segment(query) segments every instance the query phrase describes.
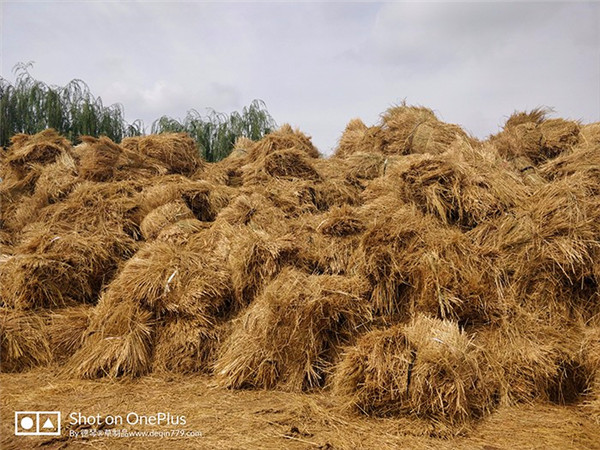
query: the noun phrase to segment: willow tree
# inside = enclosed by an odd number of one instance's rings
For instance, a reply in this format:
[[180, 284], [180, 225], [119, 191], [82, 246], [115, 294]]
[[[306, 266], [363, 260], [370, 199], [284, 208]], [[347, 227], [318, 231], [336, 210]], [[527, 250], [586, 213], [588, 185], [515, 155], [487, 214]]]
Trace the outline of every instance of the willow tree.
[[33, 65], [20, 63], [15, 66], [16, 80], [13, 84], [0, 76], [0, 145], [7, 146], [13, 134], [22, 133], [32, 134], [51, 127], [75, 143], [81, 134], [94, 136], [105, 135], [118, 142], [124, 137], [138, 135], [144, 131], [141, 121], [136, 121], [130, 124], [125, 121], [123, 107], [119, 104], [104, 106], [100, 97], [94, 97], [89, 88], [82, 80], [74, 79], [65, 86], [49, 85], [32, 77], [28, 70]]
[[267, 110], [264, 102], [255, 99], [248, 107], [244, 107], [241, 112], [234, 112], [228, 115], [211, 110], [207, 115], [203, 116], [196, 110], [190, 110], [182, 121], [166, 116], [157, 119], [152, 125], [151, 133], [174, 132], [186, 132], [196, 141], [202, 156], [209, 161], [217, 161], [227, 156], [231, 151], [237, 138], [242, 136], [254, 140], [258, 140], [270, 132], [276, 127], [276, 123]]

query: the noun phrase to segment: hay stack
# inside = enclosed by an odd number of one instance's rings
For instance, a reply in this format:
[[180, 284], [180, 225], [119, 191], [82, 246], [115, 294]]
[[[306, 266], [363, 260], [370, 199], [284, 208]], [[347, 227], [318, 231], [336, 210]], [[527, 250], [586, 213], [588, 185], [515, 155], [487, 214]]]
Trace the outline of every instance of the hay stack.
[[469, 138], [461, 128], [455, 125], [440, 122], [431, 110], [423, 107], [407, 106], [403, 104], [387, 110], [382, 117], [381, 131], [383, 142], [382, 152], [387, 155], [402, 155], [411, 153], [434, 154], [443, 153], [451, 147], [469, 146]]
[[133, 137], [124, 139], [121, 144], [124, 148], [143, 156], [159, 161], [166, 166], [170, 173], [176, 173], [191, 176], [205, 164], [200, 157], [194, 140], [184, 133], [163, 133], [163, 134], [144, 136], [146, 137]]
[[348, 123], [340, 139], [335, 152], [335, 157], [346, 158], [356, 153], [365, 153], [369, 154], [374, 153], [380, 153], [384, 144], [381, 128], [377, 126], [368, 127], [359, 119], [355, 118]]
[[366, 199], [380, 197], [392, 191], [401, 201], [417, 205], [423, 212], [437, 216], [443, 223], [457, 225], [466, 229], [472, 228], [485, 219], [503, 214], [524, 200], [527, 195], [527, 188], [516, 175], [498, 168], [496, 155], [480, 150], [464, 150], [460, 151], [450, 151], [442, 155], [430, 156], [431, 155], [414, 156], [396, 164], [385, 177], [373, 183], [363, 194]]
[[290, 149], [294, 148], [311, 158], [319, 158], [319, 153], [312, 143], [311, 138], [303, 133], [299, 130], [293, 130], [289, 124], [284, 124], [277, 130], [268, 134], [259, 141], [253, 144], [248, 153], [248, 162], [256, 161], [265, 157], [269, 154], [277, 151]]
[[480, 352], [470, 339], [454, 322], [437, 320], [419, 314], [410, 324], [394, 326], [384, 330], [373, 331], [362, 336], [354, 347], [350, 347], [336, 368], [333, 385], [335, 394], [344, 398], [349, 406], [365, 414], [380, 416], [399, 414], [415, 416], [456, 426], [481, 417], [493, 408], [493, 389], [484, 380], [480, 367]]
[[23, 178], [31, 169], [37, 165], [46, 165], [54, 162], [59, 155], [70, 150], [71, 146], [67, 140], [52, 129], [48, 129], [34, 135], [19, 134], [11, 137], [11, 145], [5, 159], [7, 165], [17, 173], [19, 178]]
[[248, 305], [259, 294], [263, 287], [276, 277], [283, 267], [297, 263], [299, 251], [298, 245], [293, 234], [277, 236], [262, 230], [253, 230], [249, 228], [239, 228], [237, 235], [231, 246], [231, 251], [229, 255], [229, 265], [232, 271], [232, 279], [236, 301], [240, 307]]
[[145, 240], [152, 240], [156, 238], [164, 228], [183, 220], [195, 218], [192, 212], [182, 200], [177, 201], [173, 201], [156, 208], [146, 215], [140, 225], [140, 230]]
[[43, 315], [29, 312], [25, 312], [6, 307], [0, 307], [0, 353], [1, 357], [0, 372], [20, 372], [30, 368], [47, 364], [52, 358], [47, 331]]
[[51, 311], [48, 316], [47, 332], [53, 359], [62, 363], [67, 361], [81, 346], [86, 337], [86, 333], [89, 326], [94, 309], [92, 305], [79, 305], [79, 306], [63, 308]]
[[527, 157], [536, 165], [570, 150], [580, 139], [580, 125], [576, 122], [559, 119], [546, 119], [550, 110], [537, 108], [529, 112], [513, 113], [504, 126], [502, 132], [490, 137], [489, 141], [496, 147], [501, 155], [509, 160], [519, 157]]
[[366, 285], [361, 280], [354, 278], [309, 275], [293, 270], [285, 270], [276, 278], [233, 325], [232, 333], [223, 345], [223, 349], [215, 366], [216, 377], [219, 384], [231, 388], [279, 388], [296, 391], [322, 386], [327, 370], [336, 359], [341, 345], [348, 343], [356, 334], [367, 327], [370, 320], [369, 308], [365, 298]]
[[498, 387], [499, 401], [504, 404], [512, 404], [520, 402], [543, 401], [565, 404], [576, 402], [585, 390], [588, 382], [588, 370], [578, 359], [577, 351], [582, 334], [580, 327], [549, 325], [546, 320], [520, 311], [508, 322], [499, 328], [482, 330], [477, 333], [475, 343], [486, 351], [486, 377], [490, 383]]
[[90, 136], [82, 136], [81, 139], [84, 145], [80, 150], [81, 152], [79, 171], [82, 178], [91, 181], [107, 181], [113, 178], [115, 173], [115, 167], [122, 153], [121, 148], [116, 144], [106, 137], [95, 138]]
[[[137, 376], [149, 372], [153, 366], [177, 369], [176, 365], [166, 360], [169, 354], [187, 355], [188, 360], [180, 361], [182, 370], [197, 367], [201, 362], [195, 361], [196, 356], [210, 354], [218, 335], [213, 332], [214, 325], [225, 311], [231, 295], [230, 275], [226, 269], [223, 256], [217, 253], [210, 253], [211, 239], [199, 246], [199, 239], [187, 246], [180, 246], [158, 241], [146, 245], [124, 265], [122, 270], [106, 289], [96, 309], [82, 346], [69, 363], [70, 369], [75, 375], [85, 378], [108, 376]], [[158, 360], [153, 363], [153, 349], [155, 340], [159, 346]], [[192, 333], [203, 338], [195, 341], [195, 350], [190, 351]], [[171, 339], [173, 334], [178, 334], [177, 338]]]

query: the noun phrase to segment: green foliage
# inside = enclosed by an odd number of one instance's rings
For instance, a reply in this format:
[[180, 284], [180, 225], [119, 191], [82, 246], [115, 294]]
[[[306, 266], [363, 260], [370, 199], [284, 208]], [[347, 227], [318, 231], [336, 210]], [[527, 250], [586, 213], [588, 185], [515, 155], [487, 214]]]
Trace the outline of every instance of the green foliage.
[[[20, 63], [15, 66], [16, 80], [14, 85], [0, 76], [0, 146], [7, 146], [12, 136], [18, 133], [34, 134], [47, 128], [53, 128], [76, 144], [81, 135], [99, 136], [104, 135], [119, 143], [124, 137], [144, 134], [144, 125], [139, 119], [130, 124], [125, 121], [123, 106], [118, 104], [105, 107], [100, 97], [94, 97], [85, 83], [80, 80], [73, 80], [64, 87], [50, 86], [33, 78], [27, 70], [33, 65]], [[255, 100], [240, 112], [234, 112], [229, 115], [212, 111], [204, 117], [195, 110], [189, 111], [182, 122], [164, 115], [152, 123], [151, 133], [176, 132], [186, 132], [196, 140], [201, 155], [208, 161], [217, 161], [225, 157], [230, 153], [237, 138], [243, 136], [257, 141], [275, 128], [276, 124], [262, 101]]]
[[118, 143], [123, 137], [141, 135], [144, 127], [139, 120], [129, 124], [124, 120], [124, 114], [122, 105], [117, 104], [106, 107], [102, 104], [101, 98], [95, 98], [82, 80], [73, 80], [64, 87], [48, 85], [32, 77], [28, 71], [32, 64], [22, 64], [15, 65], [16, 80], [14, 85], [0, 76], [0, 145], [7, 146], [12, 136], [18, 133], [34, 134], [47, 128], [53, 128], [75, 143], [81, 134], [94, 136], [105, 135]]
[[189, 110], [183, 122], [163, 115], [152, 124], [152, 133], [173, 132], [186, 132], [197, 141], [202, 156], [208, 161], [217, 161], [222, 159], [230, 153], [237, 138], [242, 136], [254, 140], [258, 140], [273, 130], [277, 125], [266, 109], [264, 102], [255, 99], [248, 107], [244, 107], [241, 113], [235, 112], [228, 115], [211, 111], [205, 117], [195, 110]]

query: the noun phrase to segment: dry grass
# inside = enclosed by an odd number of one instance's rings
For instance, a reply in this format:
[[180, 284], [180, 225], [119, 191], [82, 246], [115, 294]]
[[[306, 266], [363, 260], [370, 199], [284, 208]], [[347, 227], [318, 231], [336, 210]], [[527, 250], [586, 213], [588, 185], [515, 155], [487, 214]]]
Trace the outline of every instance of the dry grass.
[[363, 336], [355, 346], [348, 349], [336, 370], [334, 382], [334, 392], [346, 400], [349, 406], [367, 415], [386, 416], [398, 414], [417, 416], [452, 425], [459, 425], [477, 418], [493, 409], [493, 390], [486, 383], [480, 368], [480, 352], [470, 339], [455, 323], [433, 319], [425, 316], [417, 316], [409, 324], [371, 332]]
[[241, 317], [234, 322], [231, 335], [225, 342], [215, 368], [217, 382], [221, 385], [233, 388], [279, 388], [297, 391], [321, 386], [328, 370], [336, 358], [341, 346], [368, 326], [370, 314], [368, 304], [365, 300], [366, 288], [363, 280], [332, 276], [309, 276], [301, 272], [289, 269], [284, 271], [266, 287], [264, 291]]

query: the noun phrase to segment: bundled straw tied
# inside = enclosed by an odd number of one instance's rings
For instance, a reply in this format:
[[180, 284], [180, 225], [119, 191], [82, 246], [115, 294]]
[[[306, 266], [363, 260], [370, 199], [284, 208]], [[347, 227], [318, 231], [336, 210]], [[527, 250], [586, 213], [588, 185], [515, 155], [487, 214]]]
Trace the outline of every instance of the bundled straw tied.
[[527, 196], [527, 189], [517, 176], [507, 171], [499, 170], [495, 164], [494, 157], [477, 150], [449, 152], [442, 155], [415, 157], [408, 158], [405, 164], [400, 162], [391, 169], [388, 174], [365, 192], [366, 198], [379, 196], [388, 192], [392, 192], [405, 202], [411, 202], [418, 206], [423, 212], [435, 215], [444, 223], [456, 225], [469, 229], [489, 217], [503, 214], [515, 206]]
[[[211, 240], [194, 242], [195, 247], [175, 245], [163, 242], [154, 242], [145, 246], [123, 266], [122, 270], [106, 289], [94, 312], [94, 317], [81, 348], [69, 363], [72, 371], [80, 377], [89, 378], [108, 376], [139, 376], [152, 370], [155, 332], [165, 340], [174, 333], [178, 333], [177, 340], [161, 343], [159, 367], [175, 367], [165, 360], [165, 351], [186, 356], [193, 359], [193, 355], [210, 355], [214, 340], [219, 338], [214, 328], [220, 317], [226, 314], [231, 295], [230, 273], [225, 268], [223, 255], [209, 253]], [[190, 349], [191, 332], [202, 338]], [[203, 363], [189, 360], [184, 364], [185, 370]], [[102, 349], [108, 340], [108, 348]]]
[[23, 233], [22, 241], [16, 248], [17, 254], [0, 267], [0, 298], [7, 304], [20, 309], [29, 309], [67, 306], [79, 303], [94, 302], [102, 286], [109, 281], [121, 261], [128, 258], [134, 253], [136, 246], [135, 242], [121, 230], [100, 230], [95, 233], [47, 228], [38, 225]]
[[485, 381], [480, 366], [481, 350], [476, 347], [468, 336], [454, 322], [437, 320], [419, 314], [408, 324], [395, 326], [382, 330], [373, 331], [362, 336], [354, 347], [349, 347], [340, 363], [336, 366], [333, 383], [334, 393], [344, 399], [350, 407], [368, 415], [385, 416], [397, 414], [417, 416], [437, 422], [458, 426], [481, 417], [494, 407], [493, 388]]
[[215, 367], [215, 373], [219, 384], [232, 388], [278, 388], [295, 391], [305, 390], [323, 385], [325, 376], [338, 355], [341, 346], [348, 343], [358, 334], [366, 330], [370, 321], [370, 310], [365, 298], [367, 286], [361, 279], [336, 276], [307, 275], [294, 269], [285, 269], [233, 324], [231, 334], [226, 340]]
[[202, 231], [210, 227], [212, 225], [206, 222], [202, 222], [196, 219], [185, 219], [167, 226], [160, 231], [156, 238], [156, 240], [170, 243], [178, 245], [183, 245], [188, 242], [189, 238], [194, 234]]
[[94, 309], [93, 305], [79, 305], [77, 306], [64, 308], [53, 310], [48, 314], [47, 325], [47, 332], [53, 359], [62, 363], [66, 361], [81, 347], [86, 335]]
[[284, 212], [263, 195], [257, 192], [240, 193], [233, 199], [229, 205], [222, 210], [218, 215], [218, 221], [233, 225], [247, 225], [254, 229], [259, 229], [268, 230], [275, 229], [280, 232], [286, 230], [286, 217]]
[[224, 186], [218, 186], [206, 181], [193, 181], [180, 175], [168, 175], [153, 178], [144, 189], [140, 200], [141, 204], [140, 215], [144, 216], [159, 207], [171, 202], [183, 202], [191, 210], [195, 217], [202, 221], [213, 221], [220, 210], [228, 204], [233, 190]]
[[151, 365], [152, 346], [154, 322], [152, 312], [131, 300], [124, 298], [116, 298], [111, 294], [105, 293], [96, 307], [84, 340], [80, 348], [69, 361], [67, 367], [70, 373], [81, 378], [88, 378], [128, 376], [138, 376], [149, 372]]
[[113, 178], [116, 166], [118, 162], [122, 152], [121, 148], [116, 144], [106, 137], [95, 138], [90, 136], [82, 136], [81, 139], [84, 144], [81, 153], [79, 172], [82, 178], [91, 181], [107, 181]]
[[190, 176], [204, 165], [204, 163], [200, 156], [194, 140], [185, 133], [165, 133], [161, 134], [138, 137], [127, 138], [123, 140], [121, 145], [126, 149], [161, 162], [166, 166], [170, 173], [177, 173]]
[[311, 158], [319, 158], [319, 153], [312, 143], [310, 137], [298, 130], [294, 130], [289, 124], [284, 124], [279, 129], [268, 134], [250, 148], [247, 157], [249, 162], [256, 161], [265, 157], [269, 154], [280, 150], [284, 150], [294, 148]]
[[266, 153], [257, 159], [242, 167], [242, 180], [245, 185], [252, 184], [260, 184], [265, 182], [272, 178], [276, 178], [288, 180], [305, 180], [320, 181], [322, 178], [313, 165], [312, 158], [306, 155], [304, 151], [294, 148], [290, 148]]
[[0, 305], [0, 372], [19, 372], [34, 367], [47, 364], [52, 358], [45, 321], [41, 314], [20, 311]]
[[573, 317], [589, 317], [600, 312], [598, 302], [591, 302], [598, 285], [594, 268], [600, 245], [600, 206], [594, 196], [595, 185], [586, 178], [570, 177], [549, 184], [538, 190], [517, 210], [481, 225], [470, 232], [470, 237], [482, 246], [491, 248], [500, 255], [499, 263], [508, 276], [508, 287], [516, 301], [527, 308], [546, 314], [546, 320], [553, 321], [569, 320]]
[[413, 153], [422, 153], [435, 154], [442, 153], [452, 146], [460, 146], [469, 145], [469, 139], [465, 132], [458, 126], [444, 123], [438, 120], [432, 110], [423, 107], [407, 106], [403, 104], [387, 110], [382, 116], [381, 131], [384, 143], [382, 149], [383, 153], [398, 155]]
[[140, 225], [140, 230], [145, 240], [154, 240], [162, 230], [166, 227], [182, 220], [193, 219], [194, 215], [192, 212], [182, 200], [177, 200], [165, 204], [156, 208], [146, 215]]
[[586, 399], [585, 406], [587, 410], [591, 413], [596, 421], [600, 424], [600, 327], [598, 323], [599, 316], [593, 324], [585, 329], [579, 353], [582, 361], [589, 374], [588, 380], [588, 388], [585, 394]]
[[157, 326], [154, 351], [153, 371], [164, 371], [188, 374], [196, 372], [209, 371], [212, 366], [223, 329], [212, 323], [207, 325], [204, 321], [185, 317], [174, 317], [166, 320], [161, 324]]
[[570, 149], [580, 141], [580, 125], [576, 122], [559, 119], [546, 119], [550, 110], [542, 109], [535, 109], [530, 112], [515, 113], [507, 120], [502, 132], [490, 137], [489, 141], [496, 147], [501, 155], [509, 160], [522, 156], [529, 158], [536, 165], [553, 158]]
[[253, 230], [248, 227], [239, 227], [237, 236], [231, 245], [231, 251], [229, 255], [229, 265], [232, 271], [232, 279], [236, 301], [239, 305], [244, 306], [250, 304], [256, 295], [260, 293], [262, 287], [275, 277], [285, 265], [293, 265], [298, 263], [298, 257], [299, 249], [295, 237], [291, 235], [274, 236], [262, 230]]
[[338, 145], [335, 152], [335, 156], [341, 158], [347, 158], [356, 153], [378, 153], [382, 151], [383, 143], [383, 138], [380, 127], [367, 127], [360, 119], [355, 118], [348, 123], [342, 135], [339, 140]]
[[373, 287], [371, 300], [376, 311], [388, 320], [405, 320], [413, 315], [415, 311], [425, 312], [433, 316], [458, 320], [464, 326], [482, 326], [501, 318], [505, 308], [502, 290], [499, 285], [500, 273], [496, 266], [496, 254], [472, 243], [464, 234], [457, 230], [442, 226], [432, 217], [423, 215], [412, 207], [403, 207], [391, 215], [382, 217], [369, 225], [363, 235], [356, 254], [358, 269], [370, 282]]
[[24, 177], [29, 170], [36, 165], [46, 165], [55, 161], [59, 155], [70, 150], [71, 146], [67, 140], [52, 129], [48, 129], [34, 135], [19, 134], [12, 137], [8, 153], [6, 157], [6, 162], [12, 169], [16, 170], [20, 177]]
[[310, 217], [302, 216], [293, 225], [292, 231], [300, 245], [300, 259], [311, 268], [312, 272], [333, 275], [353, 274], [356, 263], [355, 252], [358, 247], [361, 235], [366, 226], [357, 209], [345, 205], [340, 207], [333, 207], [328, 212]]
[[485, 370], [487, 379], [499, 389], [499, 400], [504, 404], [513, 404], [517, 402], [542, 401], [549, 401], [562, 404], [575, 402], [586, 389], [589, 371], [578, 357], [577, 351], [582, 335], [580, 326], [560, 326], [550, 325], [542, 318], [518, 310], [512, 318], [500, 327], [481, 330], [476, 334], [475, 343], [485, 350], [486, 358]]

